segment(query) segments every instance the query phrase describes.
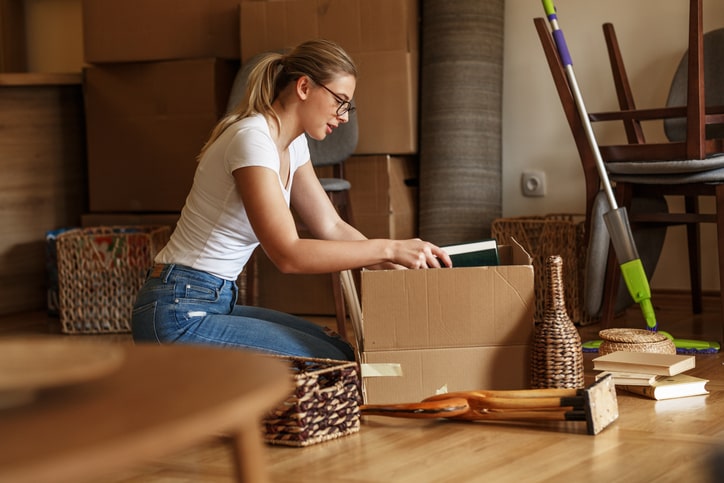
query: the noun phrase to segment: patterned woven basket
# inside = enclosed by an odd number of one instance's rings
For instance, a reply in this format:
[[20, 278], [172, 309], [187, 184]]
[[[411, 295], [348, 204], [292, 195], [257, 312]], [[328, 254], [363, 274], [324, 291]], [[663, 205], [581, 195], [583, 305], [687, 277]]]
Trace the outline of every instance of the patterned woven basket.
[[612, 328], [599, 331], [599, 336], [602, 340], [598, 352], [602, 355], [617, 351], [640, 352], [646, 352], [672, 354], [676, 354], [676, 346], [670, 339], [663, 334], [642, 329], [618, 328]]
[[129, 332], [132, 310], [136, 295], [143, 283], [156, 254], [168, 241], [170, 230], [168, 226], [114, 226], [74, 229], [60, 234], [56, 241], [58, 268], [58, 282], [61, 330], [65, 333], [114, 333]]
[[570, 214], [549, 214], [551, 215], [504, 218], [494, 220], [491, 225], [491, 236], [501, 244], [506, 244], [511, 236], [516, 239], [528, 252], [532, 256], [535, 275], [534, 286], [536, 298], [535, 322], [542, 322], [545, 311], [545, 302], [548, 290], [545, 278], [545, 261], [548, 256], [555, 255], [561, 256], [564, 262], [563, 282], [566, 290], [566, 306], [571, 319], [582, 326], [598, 321], [584, 311], [584, 289], [586, 254], [586, 247], [583, 242], [585, 233], [585, 216]]
[[360, 428], [360, 382], [357, 363], [353, 362], [304, 358], [283, 358], [290, 361], [295, 389], [288, 398], [265, 417], [263, 422], [265, 442], [273, 444], [302, 447], [341, 437], [350, 434], [358, 432]]

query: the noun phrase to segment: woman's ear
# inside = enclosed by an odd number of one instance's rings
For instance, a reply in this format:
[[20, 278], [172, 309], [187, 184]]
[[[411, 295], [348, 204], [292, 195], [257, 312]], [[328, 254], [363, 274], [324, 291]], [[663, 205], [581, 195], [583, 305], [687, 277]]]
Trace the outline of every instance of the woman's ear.
[[312, 81], [308, 76], [304, 75], [299, 77], [296, 81], [295, 85], [295, 89], [298, 96], [301, 100], [306, 100], [312, 87]]

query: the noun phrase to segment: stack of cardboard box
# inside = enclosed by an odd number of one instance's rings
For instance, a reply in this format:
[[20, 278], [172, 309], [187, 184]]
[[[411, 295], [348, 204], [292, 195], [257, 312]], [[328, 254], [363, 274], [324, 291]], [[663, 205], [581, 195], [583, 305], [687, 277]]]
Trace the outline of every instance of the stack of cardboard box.
[[[84, 0], [83, 5], [84, 60], [83, 80], [86, 120], [90, 212], [83, 222], [89, 224], [126, 224], [147, 219], [146, 213], [155, 220], [177, 218], [192, 182], [198, 152], [215, 124], [224, 111], [239, 59], [238, 0], [202, 0], [180, 3], [173, 0]], [[172, 213], [160, 219], [158, 213]]]

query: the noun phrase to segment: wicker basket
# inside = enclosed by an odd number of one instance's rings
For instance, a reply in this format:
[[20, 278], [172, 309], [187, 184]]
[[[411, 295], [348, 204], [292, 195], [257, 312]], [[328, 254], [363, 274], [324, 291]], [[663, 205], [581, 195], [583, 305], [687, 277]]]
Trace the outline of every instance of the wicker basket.
[[152, 266], [154, 257], [168, 240], [171, 228], [167, 226], [114, 226], [76, 229], [59, 234], [56, 241], [58, 265], [58, 278], [61, 330], [65, 333], [112, 333], [129, 332], [132, 310], [136, 295], [144, 281], [148, 270]]
[[284, 402], [269, 413], [264, 419], [264, 438], [268, 443], [282, 445], [303, 447], [358, 432], [360, 428], [360, 414], [359, 407], [361, 400], [358, 367], [355, 362], [338, 361], [326, 359], [284, 358], [289, 360], [292, 370], [295, 390]]
[[587, 325], [599, 320], [588, 315], [584, 309], [584, 289], [586, 254], [586, 248], [583, 242], [585, 234], [584, 215], [562, 214], [552, 214], [544, 216], [536, 216], [494, 219], [491, 226], [491, 236], [501, 244], [506, 244], [511, 236], [516, 239], [529, 253], [533, 259], [535, 275], [534, 285], [536, 298], [535, 323], [543, 321], [545, 310], [545, 302], [548, 290], [545, 278], [545, 261], [548, 256], [559, 255], [563, 260], [563, 280], [566, 296], [566, 307], [572, 320], [579, 325]]
[[662, 353], [667, 354], [676, 354], [676, 346], [670, 339], [663, 334], [642, 329], [616, 328], [600, 330], [599, 335], [602, 340], [598, 352], [602, 355], [618, 351]]

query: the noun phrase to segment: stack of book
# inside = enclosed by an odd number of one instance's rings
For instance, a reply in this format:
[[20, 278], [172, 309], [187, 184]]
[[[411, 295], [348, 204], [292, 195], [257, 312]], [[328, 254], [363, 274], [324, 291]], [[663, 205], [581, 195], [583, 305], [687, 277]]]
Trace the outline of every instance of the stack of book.
[[692, 376], [684, 373], [695, 367], [695, 356], [689, 355], [667, 354], [619, 351], [593, 358], [594, 370], [601, 371], [595, 378], [599, 379], [610, 373], [616, 386], [624, 390], [657, 400], [708, 394], [705, 386], [708, 380]]

